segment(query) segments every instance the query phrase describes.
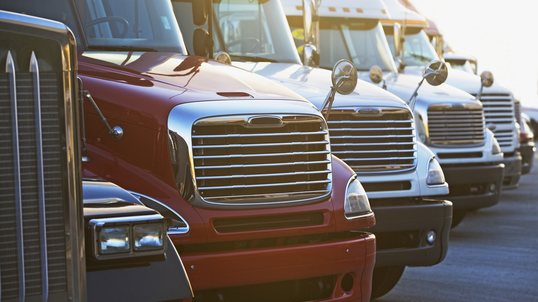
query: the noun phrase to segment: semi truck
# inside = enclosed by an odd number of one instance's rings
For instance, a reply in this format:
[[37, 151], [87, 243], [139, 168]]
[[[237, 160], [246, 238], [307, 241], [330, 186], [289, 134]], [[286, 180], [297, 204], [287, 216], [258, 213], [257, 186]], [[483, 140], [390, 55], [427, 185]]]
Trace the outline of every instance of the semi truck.
[[[208, 59], [187, 54], [169, 1], [126, 1], [106, 0], [73, 1], [69, 0], [48, 0], [37, 6], [27, 0], [0, 3], [2, 9], [53, 19], [67, 24], [73, 31], [78, 47], [78, 72], [84, 104], [84, 120], [82, 155], [84, 162], [81, 166], [84, 176], [113, 182], [132, 192], [141, 202], [171, 219], [173, 228], [169, 235], [185, 266], [194, 295], [193, 301], [367, 301], [370, 297], [372, 271], [375, 259], [375, 236], [363, 230], [376, 224], [365, 192], [353, 171], [343, 162], [332, 156], [327, 125], [321, 113], [302, 97], [258, 75]], [[340, 83], [346, 88], [348, 76], [336, 73]], [[166, 286], [178, 287], [179, 279], [169, 278]], [[135, 288], [153, 293], [156, 289], [140, 285]]]
[[177, 253], [166, 234], [169, 221], [158, 212], [145, 206], [133, 195], [112, 183], [92, 180], [82, 180], [82, 168], [79, 129], [80, 110], [77, 88], [76, 48], [74, 35], [63, 23], [4, 11], [0, 11], [0, 60], [2, 67], [0, 74], [0, 112], [2, 122], [0, 127], [1, 163], [0, 210], [2, 238], [0, 242], [0, 300], [7, 301], [178, 301], [193, 296], [185, 270]]
[[[398, 73], [396, 64], [392, 58], [380, 21], [390, 13], [381, 1], [336, 1], [322, 4], [319, 9], [320, 65], [326, 68], [338, 57], [349, 58], [356, 64], [360, 78], [372, 83], [369, 70], [378, 65], [382, 73], [376, 82], [387, 90], [410, 102], [415, 94], [414, 121], [419, 141], [426, 144], [440, 162], [451, 191], [447, 196], [454, 204], [452, 227], [458, 226], [468, 210], [495, 205], [499, 201], [503, 174], [502, 153], [492, 133], [485, 128], [483, 108], [480, 102], [465, 92], [445, 84], [434, 87], [428, 84], [423, 84], [417, 94], [416, 85], [422, 78], [412, 75]], [[292, 4], [285, 7], [292, 30], [301, 29], [301, 12]], [[297, 45], [304, 43], [297, 39]]]
[[[484, 87], [480, 95], [480, 101], [483, 106], [486, 126], [493, 131], [503, 153], [503, 162], [505, 166], [503, 184], [503, 189], [512, 189], [517, 188], [521, 174], [521, 156], [519, 150], [519, 131], [516, 120], [515, 111], [515, 98], [512, 92], [498, 83], [494, 83], [489, 87]], [[422, 74], [426, 63], [430, 60], [440, 60], [435, 50], [429, 41], [424, 29], [429, 25], [424, 17], [406, 8], [397, 0], [384, 0], [388, 11], [391, 15], [391, 19], [380, 20], [384, 27], [387, 39], [390, 45], [394, 41], [393, 30], [393, 22], [400, 22], [405, 30], [405, 41], [402, 54], [399, 58], [403, 61], [402, 72], [410, 74]], [[478, 96], [482, 81], [480, 77], [460, 70], [452, 69], [448, 77], [446, 83], [462, 90], [478, 98]]]
[[[433, 265], [442, 261], [448, 249], [448, 237], [452, 216], [451, 202], [431, 200], [424, 197], [448, 194], [448, 190], [437, 161], [432, 152], [416, 139], [416, 130], [411, 110], [400, 98], [363, 81], [359, 81], [356, 89], [348, 95], [336, 95], [332, 105], [326, 106], [326, 98], [331, 86], [330, 71], [303, 65], [296, 49], [280, 2], [275, 0], [259, 2], [241, 1], [212, 1], [213, 5], [207, 14], [214, 17], [211, 24], [196, 24], [193, 1], [173, 0], [172, 4], [186, 44], [190, 52], [210, 57], [209, 51], [200, 46], [196, 32], [205, 29], [207, 40], [200, 45], [214, 45], [212, 52], [219, 55], [224, 52], [229, 54], [233, 65], [256, 73], [283, 85], [306, 98], [317, 108], [325, 113], [328, 121], [332, 152], [352, 168], [365, 188], [376, 216], [376, 227], [368, 229], [376, 235], [377, 251], [372, 293], [374, 298], [390, 291], [400, 278], [406, 265]], [[311, 54], [309, 59], [315, 59], [315, 53], [307, 46], [305, 52]], [[302, 9], [304, 5], [300, 2], [296, 5]]]

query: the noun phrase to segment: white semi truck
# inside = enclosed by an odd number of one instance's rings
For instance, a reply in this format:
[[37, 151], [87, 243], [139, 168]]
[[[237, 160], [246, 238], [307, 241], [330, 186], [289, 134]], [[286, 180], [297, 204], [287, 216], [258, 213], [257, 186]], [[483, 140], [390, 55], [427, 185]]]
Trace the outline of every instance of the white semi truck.
[[[324, 109], [323, 105], [331, 86], [330, 71], [303, 65], [297, 52], [280, 1], [274, 0], [253, 3], [246, 1], [213, 1], [214, 14], [212, 38], [214, 45], [214, 52], [224, 51], [230, 54], [234, 65], [270, 78], [303, 96], [328, 115], [328, 120], [332, 153], [347, 163], [357, 174], [370, 199], [375, 200], [371, 205], [376, 215], [376, 226], [372, 231], [376, 234], [377, 248], [377, 262], [386, 264], [374, 270], [372, 297], [378, 297], [391, 290], [399, 280], [406, 266], [429, 266], [439, 263], [444, 259], [448, 246], [448, 235], [452, 218], [451, 203], [447, 201], [434, 201], [424, 197], [446, 195], [448, 191], [436, 158], [428, 148], [417, 140], [412, 111], [401, 99], [369, 83], [359, 81], [358, 88], [348, 95], [336, 95], [332, 107]], [[191, 53], [196, 53], [196, 36], [191, 13], [191, 0], [173, 0], [173, 5], [185, 42]], [[306, 48], [307, 53], [311, 53], [312, 48]]]
[[[484, 110], [486, 126], [493, 131], [504, 155], [503, 162], [505, 166], [503, 185], [504, 190], [517, 188], [521, 174], [521, 156], [519, 150], [519, 131], [516, 120], [515, 111], [515, 98], [510, 90], [494, 82], [490, 87], [484, 87], [480, 97]], [[393, 41], [393, 24], [398, 21], [405, 29], [405, 39], [403, 55], [401, 57], [403, 64], [401, 69], [403, 73], [412, 74], [421, 74], [427, 62], [431, 60], [439, 60], [437, 53], [431, 44], [424, 30], [428, 25], [426, 18], [408, 9], [397, 0], [384, 0], [387, 10], [391, 14], [391, 19], [382, 20], [389, 44]], [[445, 83], [477, 96], [480, 89], [482, 79], [478, 76], [462, 71], [452, 69]]]

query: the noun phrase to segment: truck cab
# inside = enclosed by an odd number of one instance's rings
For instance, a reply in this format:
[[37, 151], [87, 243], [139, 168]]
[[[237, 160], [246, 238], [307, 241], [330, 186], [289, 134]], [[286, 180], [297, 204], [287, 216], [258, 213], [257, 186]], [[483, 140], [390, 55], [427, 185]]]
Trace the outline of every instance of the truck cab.
[[23, 12], [62, 21], [72, 28], [78, 44], [78, 75], [81, 80], [84, 105], [85, 145], [83, 170], [84, 176], [113, 182], [134, 193], [138, 200], [171, 220], [174, 228], [169, 235], [186, 268], [196, 301], [312, 301], [368, 301], [375, 258], [375, 236], [363, 230], [376, 224], [365, 192], [352, 169], [331, 154], [328, 127], [321, 113], [301, 96], [258, 75], [205, 58], [187, 54], [169, 1], [134, 1], [127, 7], [122, 0], [93, 0], [83, 1], [51, 0], [37, 7], [29, 1], [0, 3], [0, 8]]
[[0, 169], [2, 201], [0, 205], [2, 240], [0, 244], [0, 297], [5, 301], [176, 301], [192, 297], [192, 289], [181, 261], [167, 234], [168, 220], [156, 211], [143, 205], [134, 195], [109, 182], [81, 179], [82, 163], [79, 130], [80, 107], [78, 100], [75, 38], [69, 28], [58, 22], [0, 10], [0, 61], [4, 68], [0, 75], [0, 101], [2, 125], [0, 132], [2, 170]]
[[[505, 166], [503, 185], [504, 190], [517, 188], [521, 174], [521, 156], [519, 150], [519, 131], [516, 124], [515, 107], [515, 98], [511, 91], [499, 84], [494, 82], [490, 87], [484, 87], [480, 100], [483, 106], [486, 126], [493, 131], [503, 153], [503, 162]], [[425, 64], [430, 60], [440, 60], [435, 50], [429, 41], [424, 29], [429, 25], [424, 17], [406, 8], [397, 0], [384, 0], [388, 11], [391, 15], [392, 20], [382, 20], [389, 44], [394, 40], [392, 27], [395, 21], [405, 25], [405, 38], [403, 59], [405, 66], [402, 73], [413, 74], [422, 74]], [[451, 69], [446, 83], [464, 91], [476, 97], [481, 87], [481, 77], [459, 70]]]
[[[448, 194], [447, 185], [442, 177], [438, 179], [428, 178], [428, 175], [443, 174], [437, 167], [437, 160], [425, 146], [416, 140], [413, 116], [408, 106], [399, 98], [373, 85], [360, 80], [355, 90], [348, 95], [336, 95], [331, 109], [325, 109], [323, 105], [331, 85], [331, 71], [303, 65], [296, 49], [280, 1], [271, 0], [259, 3], [244, 1], [213, 1], [214, 19], [211, 24], [214, 29], [211, 34], [208, 25], [197, 25], [191, 1], [172, 1], [180, 28], [189, 52], [197, 53], [196, 31], [202, 26], [213, 40], [213, 53], [226, 52], [231, 56], [232, 65], [254, 72], [283, 85], [306, 98], [317, 108], [327, 114], [332, 152], [351, 167], [358, 176], [372, 202], [372, 208], [376, 214], [376, 226], [368, 230], [376, 234], [377, 248], [376, 268], [374, 272], [373, 297], [380, 296], [379, 291], [387, 292], [396, 284], [403, 272], [405, 265], [433, 265], [443, 260], [448, 248], [448, 235], [451, 219], [451, 203], [447, 201], [438, 202], [421, 197]], [[379, 264], [384, 264], [384, 268], [378, 271]], [[433, 240], [428, 244], [428, 235]]]

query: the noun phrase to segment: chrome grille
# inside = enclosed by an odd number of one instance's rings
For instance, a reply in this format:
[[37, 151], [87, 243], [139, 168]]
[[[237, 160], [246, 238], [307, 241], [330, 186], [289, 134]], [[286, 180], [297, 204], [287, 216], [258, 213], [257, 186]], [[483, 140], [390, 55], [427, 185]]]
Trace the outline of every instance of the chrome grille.
[[17, 64], [8, 53], [6, 63], [11, 73], [0, 73], [0, 228], [2, 232], [2, 238], [0, 242], [1, 298], [5, 300], [16, 299], [46, 298], [67, 301], [66, 240], [65, 234], [66, 206], [66, 187], [62, 177], [65, 173], [65, 140], [61, 138], [62, 124], [61, 112], [62, 85], [60, 72], [38, 72], [37, 64], [35, 60], [30, 64], [32, 72], [15, 72]]
[[517, 123], [521, 125], [521, 104], [519, 100], [515, 100], [514, 104], [514, 108], [515, 116]]
[[504, 147], [510, 147], [512, 144], [513, 130], [501, 130], [501, 128], [507, 129], [514, 121], [515, 117], [515, 110], [513, 101], [510, 94], [482, 94], [480, 100], [482, 103], [484, 108], [486, 125], [493, 124], [497, 126], [495, 131], [493, 131], [496, 138], [501, 148]]
[[390, 172], [414, 169], [416, 165], [416, 142], [412, 114], [406, 109], [392, 109], [374, 110], [380, 114], [360, 114], [360, 110], [331, 110], [330, 120], [328, 121], [331, 141], [331, 147], [333, 154], [343, 160], [354, 170], [358, 173], [377, 173]]
[[484, 127], [484, 115], [482, 107], [478, 105], [472, 107], [470, 104], [467, 106], [459, 106], [453, 107], [446, 105], [433, 105], [428, 108], [428, 127], [429, 141], [435, 145], [467, 145], [480, 144], [484, 143], [485, 138]]
[[330, 194], [331, 182], [330, 149], [327, 130], [324, 122], [319, 117], [287, 115], [279, 117], [280, 123], [264, 123], [272, 119], [256, 119], [263, 124], [235, 124], [236, 117], [200, 120], [193, 125], [192, 140], [193, 156], [197, 189], [201, 197], [207, 202], [225, 204], [236, 204], [249, 205], [282, 203], [322, 197]]

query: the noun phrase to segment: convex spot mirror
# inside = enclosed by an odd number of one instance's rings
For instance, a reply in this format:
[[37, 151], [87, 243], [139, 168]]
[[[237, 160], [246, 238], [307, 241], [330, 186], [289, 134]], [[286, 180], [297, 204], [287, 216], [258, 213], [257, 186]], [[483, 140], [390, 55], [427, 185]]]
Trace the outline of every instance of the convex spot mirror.
[[494, 79], [493, 74], [489, 71], [485, 71], [480, 74], [481, 79], [482, 84], [483, 82], [484, 87], [489, 87], [493, 85]]
[[231, 65], [232, 60], [228, 53], [222, 51], [218, 51], [214, 56], [214, 60], [215, 60], [222, 63]]
[[379, 66], [375, 65], [371, 67], [370, 72], [370, 78], [373, 83], [377, 84], [381, 82], [383, 78], [383, 72], [381, 68]]
[[433, 60], [428, 64], [424, 73], [424, 77], [429, 84], [433, 86], [438, 86], [445, 82], [448, 76], [448, 69], [446, 64], [442, 61], [437, 60]]
[[332, 72], [331, 77], [332, 83], [335, 88], [337, 92], [343, 95], [347, 95], [354, 91], [357, 85], [358, 78], [356, 69], [353, 63], [347, 60], [339, 60], [335, 65]]

